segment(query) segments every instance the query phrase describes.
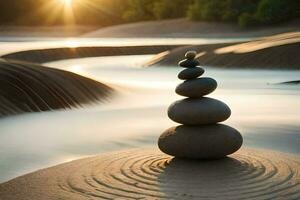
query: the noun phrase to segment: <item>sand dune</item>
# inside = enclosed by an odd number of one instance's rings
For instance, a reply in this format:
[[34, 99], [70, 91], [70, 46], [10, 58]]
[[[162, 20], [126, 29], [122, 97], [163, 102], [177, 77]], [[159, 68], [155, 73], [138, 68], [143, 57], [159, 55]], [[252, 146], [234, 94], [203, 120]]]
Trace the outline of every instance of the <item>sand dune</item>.
[[47, 62], [67, 59], [76, 58], [107, 56], [135, 55], [157, 54], [161, 52], [174, 49], [183, 45], [155, 45], [147, 46], [124, 46], [102, 47], [88, 47], [66, 48], [61, 48], [41, 49], [22, 51], [4, 55], [3, 54], [2, 58], [19, 60], [32, 62], [37, 63], [43, 63]]
[[176, 66], [178, 61], [179, 60], [183, 59], [184, 52], [188, 50], [195, 50], [200, 52], [198, 56], [202, 65], [221, 67], [242, 68], [267, 68], [300, 69], [300, 57], [297, 55], [300, 50], [300, 32], [291, 32], [257, 39], [249, 42], [203, 45], [199, 45], [180, 47], [176, 49], [162, 53], [155, 57], [144, 65], [149, 66], [157, 65], [166, 66]]
[[2, 37], [21, 37], [23, 40], [25, 36], [30, 38], [33, 37], [70, 37], [79, 36], [83, 34], [85, 34], [99, 28], [100, 27], [88, 26], [79, 25], [65, 26], [20, 26], [16, 25], [14, 26], [0, 25], [0, 33]]
[[98, 101], [105, 101], [113, 91], [111, 88], [103, 84], [76, 74], [69, 72], [24, 62], [0, 59], [0, 72], [1, 76], [0, 83], [0, 117], [27, 112], [36, 112], [57, 109], [77, 107], [81, 105]]
[[250, 199], [272, 199], [276, 198], [289, 199], [300, 199], [300, 190], [299, 157], [280, 153], [248, 149], [244, 149], [227, 158], [213, 161], [196, 161], [175, 159], [155, 150], [145, 150], [138, 149], [125, 151], [109, 153], [89, 158], [78, 160], [35, 172], [12, 180], [0, 185], [0, 196], [6, 200], [16, 200], [21, 199], [25, 200], [52, 199], [131, 199]]
[[143, 65], [148, 66], [177, 66], [177, 62], [183, 58], [184, 53], [188, 50], [195, 50], [199, 52], [198, 56], [202, 65], [233, 68], [247, 68], [292, 69], [300, 69], [300, 57], [297, 55], [300, 50], [300, 32], [289, 32], [286, 33], [260, 38], [245, 42], [224, 43], [197, 45], [153, 45], [129, 46], [93, 47], [61, 48], [38, 49], [23, 51], [3, 55], [2, 58], [13, 59], [38, 63], [54, 61], [65, 59], [90, 57], [107, 56], [134, 55], [157, 54], [157, 55]]
[[136, 37], [134, 38], [143, 37], [147, 37], [151, 38], [155, 37], [178, 38], [198, 38], [202, 37], [206, 38], [216, 38], [220, 37], [222, 38], [245, 37], [258, 37], [265, 36], [287, 32], [296, 31], [300, 29], [299, 20], [292, 21], [288, 23], [282, 24], [275, 26], [271, 26], [259, 27], [244, 29], [240, 27], [236, 24], [225, 23], [211, 22], [191, 21], [184, 19], [171, 19], [169, 20], [165, 20], [142, 22], [133, 23], [113, 26], [99, 29], [83, 35], [83, 37]]

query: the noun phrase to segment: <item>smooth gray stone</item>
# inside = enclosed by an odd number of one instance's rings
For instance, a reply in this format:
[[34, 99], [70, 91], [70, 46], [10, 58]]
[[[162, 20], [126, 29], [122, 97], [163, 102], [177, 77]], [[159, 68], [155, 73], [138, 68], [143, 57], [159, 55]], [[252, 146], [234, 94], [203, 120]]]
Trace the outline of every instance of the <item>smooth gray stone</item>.
[[195, 51], [187, 51], [185, 55], [186, 58], [191, 60], [195, 58], [197, 54], [197, 52]]
[[235, 129], [229, 126], [221, 124], [214, 124], [216, 125], [192, 126], [187, 126], [183, 125], [171, 128], [165, 131], [160, 137], [158, 141], [158, 145], [160, 150], [165, 153], [169, 155], [181, 158], [200, 159], [215, 159], [224, 157], [237, 151], [242, 145], [243, 139], [240, 133]]
[[192, 99], [194, 98], [188, 98], [181, 100], [175, 102], [169, 106], [168, 111], [168, 115], [170, 119], [178, 123], [188, 125], [196, 125], [213, 124], [224, 121], [230, 117], [231, 111], [229, 107], [224, 103], [218, 100], [206, 97], [200, 98]]
[[178, 74], [178, 78], [182, 80], [194, 79], [199, 77], [200, 76], [205, 72], [203, 68], [197, 67], [193, 67], [195, 68], [188, 68], [183, 70]]
[[198, 66], [200, 64], [198, 60], [194, 59], [193, 60], [185, 59], [179, 62], [179, 66], [186, 68], [192, 68]]
[[196, 98], [202, 97], [211, 93], [217, 88], [217, 83], [214, 79], [204, 77], [206, 78], [201, 78], [190, 80], [185, 81], [177, 86], [175, 92], [180, 95], [183, 96], [187, 97]]

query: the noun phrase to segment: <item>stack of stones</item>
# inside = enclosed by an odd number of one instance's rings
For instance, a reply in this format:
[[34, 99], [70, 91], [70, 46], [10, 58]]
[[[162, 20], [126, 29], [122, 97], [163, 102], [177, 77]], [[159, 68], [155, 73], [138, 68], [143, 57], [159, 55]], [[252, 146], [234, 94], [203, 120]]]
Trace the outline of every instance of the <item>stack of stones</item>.
[[199, 63], [196, 59], [196, 51], [190, 51], [185, 54], [186, 59], [179, 62], [179, 65], [185, 69], [178, 74], [178, 78], [185, 81], [177, 86], [176, 93], [187, 98], [175, 102], [169, 106], [168, 113], [169, 118], [174, 121], [183, 125], [170, 128], [163, 133], [160, 137], [158, 143], [160, 150], [167, 154], [180, 158], [201, 159], [215, 159], [224, 157], [235, 152], [241, 147], [243, 140], [241, 134], [235, 129], [229, 126], [219, 123], [229, 118], [231, 114], [231, 110], [227, 105], [220, 101], [212, 98], [203, 97], [213, 92], [217, 87], [217, 83], [214, 79], [205, 77], [199, 78], [204, 72], [204, 68], [198, 67]]

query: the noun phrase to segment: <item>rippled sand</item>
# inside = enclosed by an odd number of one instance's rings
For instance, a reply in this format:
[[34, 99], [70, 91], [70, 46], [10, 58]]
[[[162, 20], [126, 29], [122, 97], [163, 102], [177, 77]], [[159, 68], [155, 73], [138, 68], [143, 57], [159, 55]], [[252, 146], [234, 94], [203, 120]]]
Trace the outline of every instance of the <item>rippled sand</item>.
[[75, 108], [87, 104], [104, 101], [113, 93], [113, 89], [110, 87], [101, 83], [85, 77], [67, 71], [45, 67], [43, 66], [25, 62], [0, 59], [0, 73], [1, 77], [0, 82], [0, 118], [7, 116], [30, 112], [38, 112], [59, 109]]
[[300, 157], [268, 151], [249, 149], [244, 149], [225, 159], [210, 161], [182, 160], [173, 158], [153, 149], [135, 149], [127, 151], [108, 153], [71, 162], [35, 172], [12, 180], [0, 185], [0, 196], [4, 199], [28, 199], [32, 200], [39, 199], [102, 199], [216, 199], [242, 199], [246, 198], [259, 199], [272, 199], [276, 198], [289, 199], [300, 199]]

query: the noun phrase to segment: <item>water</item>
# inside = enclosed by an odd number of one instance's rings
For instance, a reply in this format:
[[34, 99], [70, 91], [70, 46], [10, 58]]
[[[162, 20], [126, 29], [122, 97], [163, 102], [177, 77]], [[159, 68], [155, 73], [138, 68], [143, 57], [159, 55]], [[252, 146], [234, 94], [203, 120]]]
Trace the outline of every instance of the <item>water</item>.
[[54, 48], [69, 48], [84, 47], [107, 46], [136, 46], [159, 45], [192, 45], [203, 44], [220, 43], [233, 42], [246, 41], [252, 38], [230, 38], [226, 39], [220, 38], [206, 38], [208, 39], [200, 38], [121, 38], [123, 39], [117, 38], [60, 38], [62, 39], [54, 38], [50, 38], [46, 37], [42, 38], [32, 37], [33, 38], [27, 37], [22, 38], [18, 37], [6, 37], [0, 36], [0, 56], [3, 55], [20, 51], [33, 50], [37, 49]]
[[[116, 88], [118, 92], [111, 102], [104, 104], [96, 104], [75, 110], [66, 110], [21, 115], [7, 118], [0, 120], [0, 183], [31, 171], [87, 156], [109, 151], [138, 147], [150, 146], [156, 148], [156, 142], [159, 135], [167, 128], [176, 124], [167, 118], [167, 106], [179, 98], [174, 92], [174, 88], [180, 81], [176, 78], [179, 68], [162, 67], [142, 68], [142, 63], [151, 58], [152, 54], [147, 56], [121, 56], [96, 58], [74, 59], [45, 64], [49, 66], [67, 70], [104, 82]], [[300, 115], [300, 85], [276, 85], [275, 83], [300, 79], [300, 71], [268, 70], [233, 70], [212, 68], [205, 66], [206, 71], [205, 76], [212, 76], [219, 82], [219, 87], [211, 96], [227, 103], [232, 108], [232, 116], [226, 123], [240, 130], [244, 137], [244, 146], [263, 148], [299, 154], [300, 150]], [[164, 44], [203, 44], [221, 42], [242, 41], [250, 38], [243, 38], [226, 40], [218, 38], [214, 39], [166, 38], [142, 38], [138, 39], [122, 38], [98, 38], [90, 39], [84, 38], [78, 39], [28, 38], [0, 37], [0, 55], [25, 50], [47, 48], [93, 46], [147, 45]]]
[[[177, 96], [174, 91], [175, 86], [180, 82], [176, 77], [181, 68], [163, 67], [155, 67], [147, 68], [139, 67], [153, 55], [145, 56], [123, 56], [75, 59], [49, 63], [45, 65], [74, 72], [101, 81], [114, 87], [119, 92], [109, 103], [92, 105], [75, 110], [57, 111], [29, 114], [0, 119], [0, 182], [2, 182], [31, 171], [87, 156], [109, 151], [139, 147], [156, 147], [157, 138], [165, 129], [177, 124], [168, 119], [166, 111], [169, 104], [182, 97]], [[232, 110], [232, 115], [226, 123], [240, 130], [244, 138], [244, 146], [251, 147], [264, 148], [298, 154], [300, 153], [300, 120], [299, 116], [300, 110], [299, 100], [300, 94], [300, 85], [279, 85], [274, 83], [299, 79], [300, 71], [268, 70], [234, 70], [205, 67], [206, 71], [205, 76], [215, 77], [219, 84], [218, 89], [210, 96], [226, 102]]]

